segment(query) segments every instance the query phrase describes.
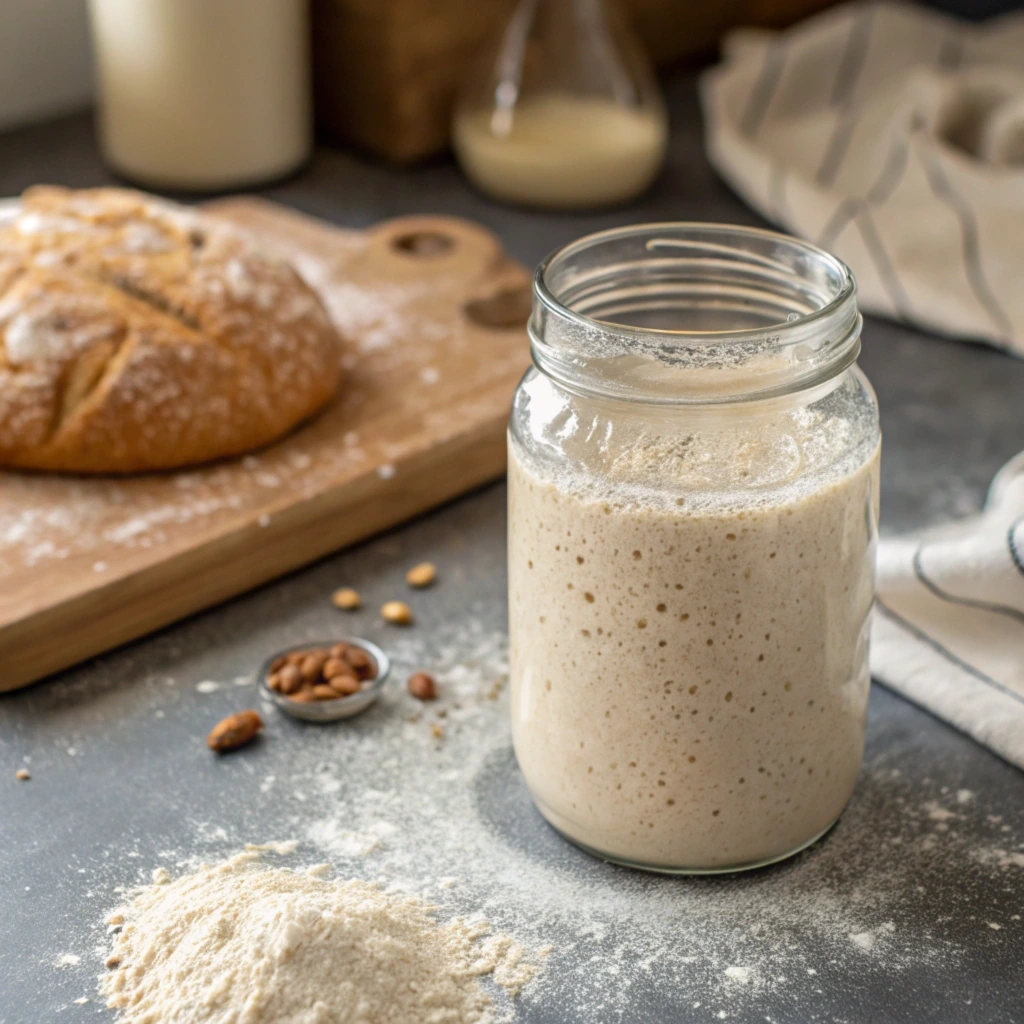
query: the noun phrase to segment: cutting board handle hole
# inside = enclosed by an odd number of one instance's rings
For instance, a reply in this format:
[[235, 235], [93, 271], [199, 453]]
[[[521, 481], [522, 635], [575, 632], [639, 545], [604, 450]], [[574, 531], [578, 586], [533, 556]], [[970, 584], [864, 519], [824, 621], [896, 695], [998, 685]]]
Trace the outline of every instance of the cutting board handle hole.
[[531, 312], [531, 290], [527, 284], [503, 290], [484, 298], [469, 301], [463, 305], [464, 315], [471, 321], [479, 326], [491, 329], [504, 329], [521, 328], [526, 325]]
[[423, 230], [408, 232], [395, 237], [391, 242], [392, 247], [401, 253], [421, 258], [434, 258], [449, 253], [455, 246], [455, 240], [449, 235], [436, 231]]

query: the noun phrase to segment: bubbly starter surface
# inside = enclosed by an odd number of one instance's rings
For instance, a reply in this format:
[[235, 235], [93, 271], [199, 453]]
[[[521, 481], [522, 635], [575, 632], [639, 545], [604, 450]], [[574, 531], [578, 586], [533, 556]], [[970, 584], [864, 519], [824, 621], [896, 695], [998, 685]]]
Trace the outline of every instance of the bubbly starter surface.
[[512, 445], [509, 462], [510, 600], [513, 735], [518, 761], [541, 812], [565, 835], [599, 853], [642, 865], [682, 869], [739, 867], [782, 856], [809, 842], [834, 822], [852, 793], [862, 754], [868, 688], [867, 629], [873, 586], [872, 548], [877, 510], [878, 453], [856, 468], [778, 502], [689, 507], [685, 501], [606, 500], [568, 482], [542, 479], [524, 465]]

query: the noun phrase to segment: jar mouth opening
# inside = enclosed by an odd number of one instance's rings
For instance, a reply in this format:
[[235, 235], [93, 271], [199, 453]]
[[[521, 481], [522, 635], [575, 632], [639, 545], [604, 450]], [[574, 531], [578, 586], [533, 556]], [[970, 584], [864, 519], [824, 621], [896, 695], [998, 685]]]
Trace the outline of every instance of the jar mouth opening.
[[649, 391], [654, 377], [661, 400], [687, 400], [688, 390], [720, 392], [716, 401], [814, 386], [853, 363], [859, 350], [860, 317], [856, 308], [856, 282], [844, 262], [809, 243], [774, 231], [721, 224], [670, 222], [616, 228], [586, 236], [550, 254], [536, 270], [530, 332], [537, 367], [578, 385], [608, 393]]
[[[611, 325], [622, 332], [686, 337], [692, 340], [706, 337], [720, 343], [731, 338], [740, 341], [752, 334], [749, 327], [694, 329], [648, 325], [640, 326], [592, 316], [573, 307], [579, 300], [578, 289], [568, 289], [555, 283], [553, 277], [578, 255], [597, 252], [619, 241], [639, 239], [648, 253], [674, 249], [684, 256], [677, 263], [696, 259], [717, 260], [720, 266], [730, 262], [749, 271], [759, 270], [777, 286], [795, 273], [792, 261], [783, 261], [763, 251], [770, 247], [785, 251], [787, 255], [818, 264], [828, 275], [833, 294], [821, 296], [825, 301], [802, 315], [764, 324], [756, 330], [783, 330], [824, 318], [856, 294], [856, 286], [852, 273], [842, 261], [812, 244], [785, 234], [765, 229], [717, 223], [691, 222], [660, 222], [610, 229], [585, 236], [550, 253], [538, 266], [535, 277], [535, 293], [540, 300], [578, 320], [582, 324], [598, 327]], [[756, 249], [750, 242], [762, 243]]]

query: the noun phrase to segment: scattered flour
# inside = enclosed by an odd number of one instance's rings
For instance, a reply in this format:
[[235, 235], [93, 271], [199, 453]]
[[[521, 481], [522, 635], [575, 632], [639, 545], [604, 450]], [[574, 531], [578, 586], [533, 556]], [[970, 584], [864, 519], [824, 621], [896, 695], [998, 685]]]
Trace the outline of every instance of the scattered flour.
[[227, 689], [232, 686], [239, 687], [249, 686], [254, 684], [255, 680], [255, 676], [240, 676], [233, 678], [230, 682], [211, 680], [202, 680], [195, 685], [196, 692], [206, 695]]
[[1014, 851], [996, 848], [986, 847], [974, 851], [974, 857], [980, 864], [994, 864], [1003, 869], [1014, 867], [1024, 869], [1024, 850]]
[[110, 1007], [120, 1009], [125, 1024], [175, 1020], [176, 1024], [226, 1024], [257, 1019], [263, 1024], [427, 1024], [485, 1024], [508, 1016], [480, 981], [488, 975], [509, 994], [516, 994], [537, 972], [537, 958], [526, 957], [523, 947], [507, 936], [491, 934], [486, 921], [455, 918], [442, 924], [435, 918], [436, 908], [413, 896], [385, 892], [377, 885], [359, 880], [331, 881], [314, 875], [259, 865], [257, 852], [249, 851], [160, 885], [140, 888], [110, 919], [117, 929], [111, 956], [112, 970], [101, 978], [100, 988]]
[[732, 982], [743, 985], [749, 985], [752, 979], [752, 973], [749, 967], [733, 965], [726, 968], [724, 973], [726, 978]]
[[[555, 942], [551, 963], [523, 999], [563, 1007], [567, 1020], [629, 1020], [637, 991], [649, 989], [652, 977], [670, 976], [710, 1021], [723, 1008], [741, 1019], [771, 993], [787, 989], [811, 1001], [822, 977], [863, 971], [896, 979], [907, 969], [954, 970], [962, 953], [943, 928], [895, 927], [903, 919], [920, 921], [970, 905], [970, 873], [1015, 871], [1024, 866], [1024, 853], [992, 838], [1002, 823], [985, 826], [983, 798], [961, 803], [954, 785], [948, 796], [901, 773], [888, 753], [868, 762], [853, 802], [830, 839], [781, 869], [733, 878], [726, 885], [702, 879], [664, 879], [613, 868], [574, 850], [539, 819], [518, 776], [510, 747], [505, 684], [508, 670], [505, 633], [482, 625], [494, 619], [485, 608], [471, 605], [457, 621], [432, 622], [428, 630], [389, 633], [387, 640], [397, 678], [424, 667], [437, 677], [442, 697], [426, 707], [396, 688], [387, 690], [373, 710], [339, 730], [308, 730], [274, 769], [275, 816], [318, 860], [329, 859], [341, 876], [382, 877], [387, 891], [439, 900], [466, 915], [481, 910], [496, 927], [532, 947]], [[916, 887], [923, 863], [939, 858], [958, 882], [944, 888], [941, 900]], [[436, 723], [445, 727], [441, 742], [431, 734]], [[236, 829], [229, 838], [237, 844], [249, 837]]]
[[272, 841], [259, 844], [247, 843], [245, 847], [245, 851], [258, 853], [267, 852], [271, 852], [281, 856], [287, 856], [293, 854], [299, 846], [298, 840]]
[[854, 945], [865, 952], [869, 952], [875, 949], [879, 942], [896, 930], [893, 922], [886, 922], [873, 930], [850, 934], [849, 938]]
[[930, 820], [938, 822], [946, 822], [957, 818], [959, 816], [954, 812], [939, 806], [935, 801], [924, 804]]
[[[436, 675], [440, 699], [425, 706], [392, 684], [366, 714], [331, 728], [303, 728], [279, 719], [280, 742], [261, 749], [259, 764], [239, 760], [222, 802], [207, 800], [201, 813], [183, 799], [177, 809], [190, 834], [157, 841], [128, 825], [121, 858], [89, 867], [96, 920], [115, 886], [149, 880], [143, 865], [166, 864], [175, 877], [221, 859], [268, 833], [252, 808], [272, 804], [273, 835], [299, 837], [295, 862], [318, 877], [380, 879], [379, 893], [443, 904], [445, 915], [484, 915], [496, 931], [512, 935], [529, 950], [554, 942], [552, 957], [521, 999], [530, 1008], [555, 1008], [568, 1021], [631, 1022], [653, 988], [682, 1016], [698, 1022], [762, 1019], [765, 1005], [800, 1005], [802, 1020], [832, 1020], [830, 992], [863, 983], [902, 985], [907, 973], [936, 980], [978, 961], [971, 937], [1002, 949], [1022, 939], [1024, 838], [979, 787], [971, 801], [961, 801], [955, 764], [934, 782], [907, 770], [907, 760], [920, 752], [894, 745], [879, 720], [853, 802], [827, 840], [780, 867], [728, 879], [659, 878], [604, 865], [569, 846], [545, 825], [530, 803], [511, 755], [506, 679], [508, 668], [500, 578], [491, 597], [467, 604], [460, 617], [433, 616], [429, 600], [416, 607], [422, 628], [402, 632], [375, 625], [375, 609], [391, 588], [378, 566], [394, 558], [397, 580], [413, 560], [393, 535], [369, 546], [376, 582], [348, 577], [369, 599], [350, 627], [356, 635], [383, 636], [399, 682], [419, 668]], [[303, 606], [285, 580], [280, 591], [252, 599], [288, 602], [288, 622], [266, 638], [270, 651], [299, 636], [320, 640], [336, 625], [336, 611], [319, 596]], [[188, 679], [231, 679], [234, 668], [216, 660], [160, 669]], [[182, 695], [154, 674], [152, 692], [173, 717]], [[997, 906], [978, 901], [995, 887], [1008, 894]], [[459, 586], [458, 572], [477, 570], [453, 565], [445, 580]], [[48, 692], [56, 702], [71, 683], [57, 683]], [[437, 724], [445, 726], [442, 741], [431, 734]], [[335, 569], [324, 569], [327, 593]]]
[[55, 965], [59, 968], [72, 967], [77, 966], [81, 961], [81, 956], [69, 953], [65, 953], [58, 956], [55, 961]]
[[308, 838], [330, 853], [344, 857], [363, 857], [384, 849], [386, 839], [395, 832], [395, 827], [388, 822], [376, 822], [369, 825], [364, 830], [354, 831], [340, 827], [338, 822], [329, 819], [312, 822], [305, 830]]

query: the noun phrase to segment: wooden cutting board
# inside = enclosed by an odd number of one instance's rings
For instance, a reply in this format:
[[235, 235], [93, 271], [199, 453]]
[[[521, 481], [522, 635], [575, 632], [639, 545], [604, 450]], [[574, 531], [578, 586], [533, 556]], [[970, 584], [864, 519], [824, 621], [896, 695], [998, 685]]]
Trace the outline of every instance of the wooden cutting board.
[[505, 256], [495, 236], [474, 223], [436, 216], [391, 220], [364, 232], [340, 229], [265, 201], [242, 198], [213, 203], [207, 211], [243, 225], [284, 252], [321, 296], [346, 341], [345, 377], [339, 398], [319, 416], [274, 446], [245, 457], [185, 471], [123, 478], [92, 478], [0, 472], [0, 691], [13, 689], [248, 589], [445, 501], [505, 472], [504, 430], [514, 386], [530, 361], [525, 325], [529, 305], [528, 274]]

